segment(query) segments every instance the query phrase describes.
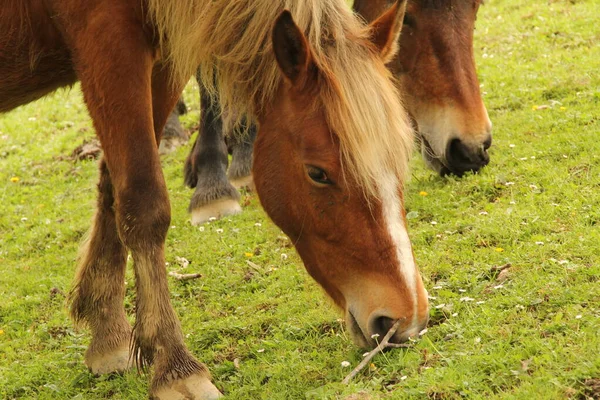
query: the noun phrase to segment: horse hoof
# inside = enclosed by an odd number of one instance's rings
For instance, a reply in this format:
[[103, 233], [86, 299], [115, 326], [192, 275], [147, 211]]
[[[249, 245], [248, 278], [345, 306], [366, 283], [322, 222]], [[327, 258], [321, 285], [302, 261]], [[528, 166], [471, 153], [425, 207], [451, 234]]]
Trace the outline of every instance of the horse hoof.
[[191, 212], [191, 219], [192, 225], [199, 225], [209, 221], [210, 218], [214, 218], [219, 219], [225, 216], [239, 214], [242, 210], [238, 200], [228, 199], [224, 199], [213, 202], [200, 207], [194, 208]]
[[170, 383], [153, 391], [151, 398], [154, 400], [212, 400], [221, 398], [222, 396], [221, 392], [212, 384], [209, 378], [201, 374], [194, 374], [184, 379], [180, 379], [173, 381]]
[[88, 350], [85, 356], [85, 363], [91, 372], [96, 375], [100, 375], [112, 373], [121, 373], [129, 370], [132, 366], [132, 361], [130, 355], [130, 350], [128, 344], [126, 343], [117, 348], [103, 353], [99, 353]]
[[251, 191], [254, 191], [254, 184], [252, 175], [246, 175], [248, 176], [238, 177], [230, 180], [231, 185], [235, 187], [237, 190], [244, 189]]

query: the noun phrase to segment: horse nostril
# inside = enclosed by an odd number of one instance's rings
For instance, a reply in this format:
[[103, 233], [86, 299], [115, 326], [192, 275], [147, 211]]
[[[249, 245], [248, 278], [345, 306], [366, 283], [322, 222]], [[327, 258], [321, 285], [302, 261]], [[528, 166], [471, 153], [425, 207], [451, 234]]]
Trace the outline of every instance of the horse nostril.
[[491, 136], [481, 146], [481, 144], [476, 147], [470, 147], [458, 138], [452, 139], [448, 145], [446, 152], [446, 157], [447, 165], [451, 172], [461, 177], [465, 172], [470, 171], [476, 172], [489, 163], [489, 156], [486, 151], [486, 147], [491, 146]]
[[464, 143], [459, 139], [453, 139], [450, 143], [448, 149], [448, 153], [449, 157], [448, 158], [452, 160], [455, 164], [468, 164], [472, 162], [468, 149]]
[[483, 143], [483, 147], [484, 151], [488, 150], [491, 147], [492, 143], [492, 136], [490, 135]]
[[375, 340], [379, 343], [388, 332], [394, 323], [395, 321], [391, 318], [384, 316], [379, 316], [374, 319], [371, 323], [370, 328], [371, 335], [378, 335], [380, 336]]

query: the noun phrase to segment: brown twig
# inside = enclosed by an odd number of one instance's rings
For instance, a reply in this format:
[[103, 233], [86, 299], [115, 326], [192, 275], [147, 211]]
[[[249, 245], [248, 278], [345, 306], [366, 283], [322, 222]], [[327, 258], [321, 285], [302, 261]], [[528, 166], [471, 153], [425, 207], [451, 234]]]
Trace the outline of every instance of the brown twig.
[[511, 263], [507, 263], [499, 266], [492, 266], [490, 270], [493, 272], [501, 272], [504, 270], [512, 267], [512, 265]]
[[201, 278], [203, 276], [199, 273], [186, 274], [182, 274], [172, 271], [168, 273], [168, 275], [176, 279], [176, 280], [183, 281]]
[[365, 355], [363, 359], [356, 368], [355, 368], [343, 379], [342, 383], [347, 384], [364, 368], [368, 365], [369, 361], [377, 354], [387, 348], [411, 347], [407, 344], [403, 344], [389, 343], [390, 338], [395, 334], [403, 319], [399, 319], [394, 323], [377, 347]]
[[400, 343], [388, 343], [387, 342], [386, 347], [393, 348], [409, 348], [413, 346], [410, 344], [404, 343], [398, 344]]

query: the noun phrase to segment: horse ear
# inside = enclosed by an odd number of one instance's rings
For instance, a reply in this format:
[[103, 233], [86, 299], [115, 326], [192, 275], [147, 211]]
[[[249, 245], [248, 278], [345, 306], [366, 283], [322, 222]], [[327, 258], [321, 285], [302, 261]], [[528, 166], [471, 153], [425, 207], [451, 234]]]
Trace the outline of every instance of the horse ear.
[[396, 0], [393, 5], [369, 25], [371, 29], [371, 39], [373, 43], [380, 52], [382, 57], [386, 63], [392, 60], [398, 49], [398, 41], [402, 28], [406, 7], [407, 0]]
[[273, 47], [277, 63], [284, 76], [295, 86], [301, 86], [307, 79], [311, 62], [311, 58], [309, 46], [304, 35], [294, 21], [291, 14], [288, 10], [284, 10], [277, 19], [272, 34]]

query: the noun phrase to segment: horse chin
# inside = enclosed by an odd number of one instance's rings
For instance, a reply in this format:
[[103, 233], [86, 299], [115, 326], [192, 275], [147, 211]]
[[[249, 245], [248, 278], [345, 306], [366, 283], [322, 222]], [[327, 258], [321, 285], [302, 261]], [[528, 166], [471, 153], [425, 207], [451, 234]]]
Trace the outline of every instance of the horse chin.
[[438, 173], [441, 177], [451, 174], [452, 172], [443, 162], [443, 160], [439, 157], [434, 156], [435, 153], [429, 142], [427, 140], [423, 135], [420, 135], [421, 143], [421, 153], [428, 167]]

